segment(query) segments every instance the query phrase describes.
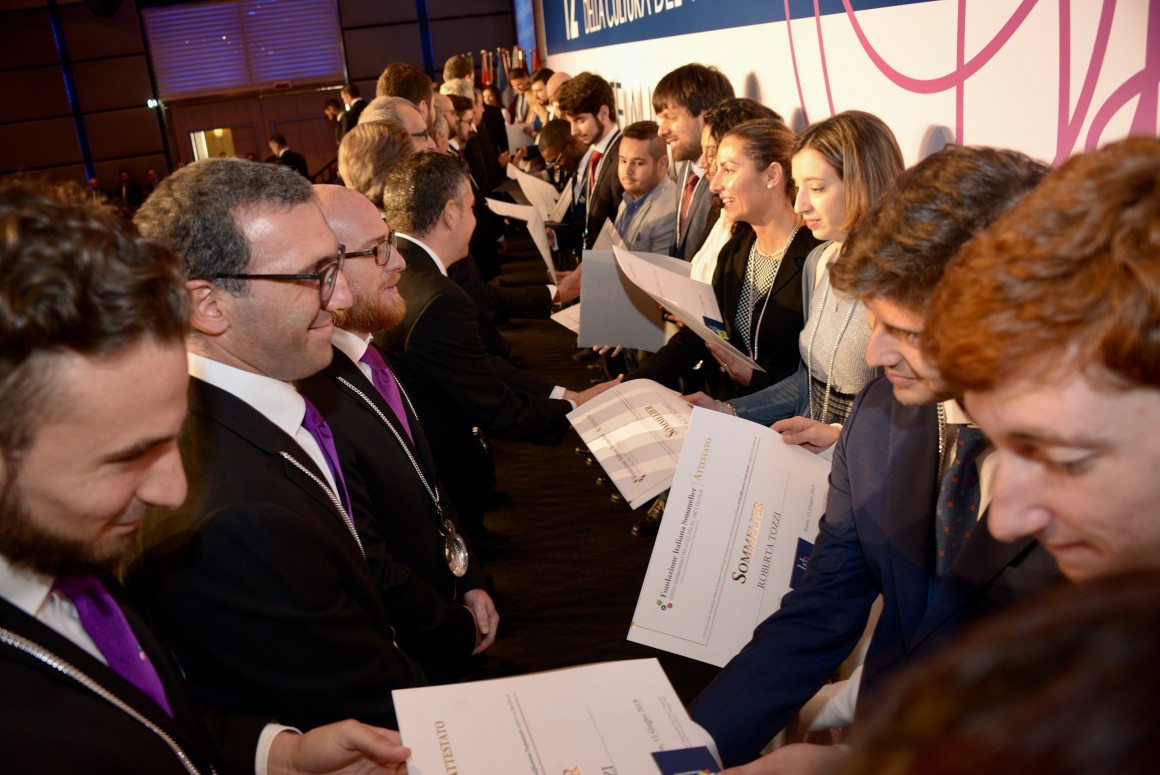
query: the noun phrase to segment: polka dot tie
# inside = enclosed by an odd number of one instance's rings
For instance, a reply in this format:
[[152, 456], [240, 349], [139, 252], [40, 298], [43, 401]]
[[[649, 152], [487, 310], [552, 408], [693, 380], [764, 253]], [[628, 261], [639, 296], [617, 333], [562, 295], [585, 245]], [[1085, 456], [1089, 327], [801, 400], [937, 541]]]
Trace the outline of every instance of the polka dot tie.
[[940, 579], [952, 564], [977, 523], [980, 500], [980, 491], [977, 458], [986, 446], [987, 440], [980, 430], [966, 425], [961, 425], [957, 436], [954, 459], [942, 479], [936, 511], [936, 574]]

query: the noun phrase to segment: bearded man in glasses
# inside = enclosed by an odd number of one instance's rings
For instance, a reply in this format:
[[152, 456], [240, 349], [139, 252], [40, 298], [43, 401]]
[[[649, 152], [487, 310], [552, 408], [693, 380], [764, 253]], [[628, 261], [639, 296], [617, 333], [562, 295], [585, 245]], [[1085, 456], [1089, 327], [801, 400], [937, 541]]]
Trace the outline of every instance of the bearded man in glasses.
[[425, 582], [387, 555], [358, 480], [343, 477], [339, 460], [347, 448], [292, 383], [324, 369], [331, 362], [335, 313], [352, 306], [352, 293], [342, 271], [346, 252], [327, 224], [310, 183], [281, 167], [215, 158], [194, 164], [166, 179], [136, 217], [142, 233], [169, 243], [184, 262], [190, 303], [188, 419], [179, 440], [189, 483], [189, 498], [175, 515], [145, 521], [141, 554], [130, 572], [130, 583], [181, 666], [196, 699], [217, 713], [266, 715], [303, 730], [348, 717], [396, 727], [391, 690], [425, 683], [423, 668], [411, 655], [470, 654], [480, 639], [469, 610], [448, 604]]

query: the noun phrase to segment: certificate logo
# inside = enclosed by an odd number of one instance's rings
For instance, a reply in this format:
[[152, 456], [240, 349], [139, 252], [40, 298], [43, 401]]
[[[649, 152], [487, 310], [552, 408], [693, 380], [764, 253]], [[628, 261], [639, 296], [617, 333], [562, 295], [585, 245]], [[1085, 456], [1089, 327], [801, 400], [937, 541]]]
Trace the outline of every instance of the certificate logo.
[[659, 608], [663, 611], [673, 608], [673, 602], [666, 602], [659, 599], [656, 602]]
[[632, 484], [639, 484], [645, 480], [648, 475], [643, 473], [638, 476], [632, 477]]
[[812, 543], [799, 538], [797, 541], [794, 564], [792, 569], [790, 581], [790, 588], [794, 590], [800, 583], [806, 570], [813, 547]]

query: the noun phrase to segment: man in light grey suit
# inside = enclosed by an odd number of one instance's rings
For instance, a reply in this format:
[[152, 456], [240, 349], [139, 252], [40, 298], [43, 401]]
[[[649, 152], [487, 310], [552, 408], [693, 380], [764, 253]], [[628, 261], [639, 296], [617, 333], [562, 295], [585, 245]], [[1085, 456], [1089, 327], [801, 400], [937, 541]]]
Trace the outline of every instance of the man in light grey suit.
[[619, 148], [618, 176], [624, 192], [616, 217], [615, 226], [629, 250], [654, 253], [667, 253], [673, 242], [676, 226], [676, 211], [675, 184], [668, 176], [668, 161], [664, 142], [657, 134], [657, 124], [651, 121], [640, 121], [625, 128]]

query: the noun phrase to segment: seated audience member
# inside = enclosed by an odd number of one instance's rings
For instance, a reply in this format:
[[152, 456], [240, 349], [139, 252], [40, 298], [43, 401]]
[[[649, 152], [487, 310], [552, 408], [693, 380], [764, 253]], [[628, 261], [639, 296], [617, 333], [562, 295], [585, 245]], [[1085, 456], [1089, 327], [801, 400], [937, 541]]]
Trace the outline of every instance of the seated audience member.
[[381, 342], [414, 400], [436, 457], [437, 470], [447, 483], [467, 532], [474, 539], [482, 535], [483, 500], [493, 478], [490, 459], [481, 456], [472, 431], [473, 426], [496, 438], [547, 444], [558, 444], [568, 426], [566, 415], [574, 407], [612, 385], [608, 382], [577, 393], [519, 371], [501, 359], [488, 354], [479, 335], [479, 309], [466, 292], [447, 277], [449, 268], [466, 256], [474, 222], [471, 190], [463, 162], [443, 154], [423, 153], [404, 160], [388, 171], [384, 199], [387, 222], [396, 230], [399, 250], [408, 266], [398, 285], [407, 307], [403, 322], [381, 334]]
[[669, 146], [676, 168], [677, 224], [674, 231], [674, 241], [670, 251], [673, 256], [689, 260], [696, 254], [705, 233], [707, 219], [711, 211], [712, 195], [702, 162], [702, 141], [705, 112], [722, 101], [734, 98], [734, 89], [725, 75], [715, 68], [693, 63], [681, 66], [663, 76], [652, 93], [653, 108], [658, 118], [659, 135]]
[[1156, 654], [1160, 652], [1160, 577], [1153, 573], [1111, 576], [1060, 588], [981, 624], [924, 665], [899, 677], [872, 716], [856, 731], [852, 755], [843, 775], [1023, 775], [1040, 772], [1055, 775], [1152, 775], [1160, 753], [1160, 701], [1157, 694]]
[[841, 249], [849, 233], [856, 228], [869, 207], [888, 190], [904, 166], [901, 152], [891, 130], [877, 117], [861, 111], [846, 111], [807, 128], [796, 140], [792, 165], [797, 194], [794, 206], [816, 238], [824, 243], [812, 252], [803, 271], [802, 295], [809, 315], [799, 338], [800, 368], [778, 384], [731, 401], [724, 408], [744, 418], [773, 426], [787, 443], [801, 444], [815, 452], [824, 452], [834, 445], [856, 394], [879, 372], [868, 366], [864, 357], [870, 329], [864, 304], [830, 287], [830, 268], [840, 261]]
[[[734, 98], [722, 101], [704, 112], [701, 140], [705, 179], [710, 182], [717, 172], [716, 157], [719, 144], [723, 136], [735, 126], [746, 121], [758, 119], [782, 119], [775, 111], [753, 100], [745, 98]], [[701, 246], [691, 260], [690, 276], [694, 279], [711, 285], [720, 250], [733, 235], [734, 224], [728, 214], [722, 212], [720, 198], [713, 194], [711, 209], [719, 212], [716, 216], [711, 211], [705, 222], [709, 225], [705, 234], [700, 239]]]
[[[57, 191], [20, 184], [0, 187], [0, 371], [0, 400], [6, 409], [0, 424], [0, 667], [4, 688], [0, 737], [6, 771], [31, 773], [112, 772], [124, 773], [333, 772], [379, 763], [385, 771], [404, 772], [407, 749], [398, 747], [398, 734], [348, 721], [300, 734], [259, 717], [212, 719], [213, 736], [203, 727], [169, 655], [123, 598], [112, 573], [132, 550], [135, 530], [146, 507], [179, 507], [187, 493], [176, 440], [185, 419], [187, 374], [184, 341], [189, 300], [177, 259], [157, 243], [134, 235], [115, 215], [90, 206], [80, 190]], [[36, 306], [27, 304], [29, 288], [41, 288]]]
[[394, 62], [387, 65], [379, 76], [376, 86], [376, 97], [399, 97], [409, 101], [419, 112], [425, 125], [429, 127], [435, 113], [432, 106], [434, 85], [426, 74], [410, 65], [400, 62]]
[[796, 342], [803, 323], [801, 273], [806, 258], [817, 242], [792, 210], [793, 181], [789, 173], [794, 134], [781, 121], [759, 120], [739, 124], [723, 137], [718, 153], [718, 172], [711, 185], [730, 217], [751, 227], [735, 235], [722, 250], [714, 284], [727, 338], [736, 348], [753, 358], [765, 371], [759, 371], [717, 354], [694, 332], [683, 328], [643, 365], [628, 375], [629, 379], [648, 378], [674, 388], [702, 362], [720, 364], [704, 377], [714, 398], [725, 398], [772, 384], [796, 370], [798, 361]]
[[285, 137], [281, 134], [273, 134], [267, 143], [274, 157], [274, 163], [289, 167], [308, 180], [310, 179], [305, 157], [289, 148]]
[[136, 215], [142, 233], [170, 242], [184, 262], [190, 299], [189, 417], [178, 440], [190, 484], [187, 502], [173, 514], [148, 513], [141, 531], [141, 553], [129, 578], [163, 640], [176, 656], [196, 700], [217, 713], [270, 715], [304, 730], [348, 716], [392, 727], [396, 721], [390, 690], [424, 684], [424, 670], [467, 658], [481, 636], [468, 609], [447, 604], [432, 587], [387, 555], [359, 482], [344, 480], [339, 462], [347, 445], [290, 383], [324, 369], [332, 359], [333, 312], [351, 306], [351, 292], [342, 271], [344, 251], [325, 222], [310, 184], [278, 167], [235, 160], [206, 160], [188, 166], [167, 179]]
[[338, 160], [339, 174], [346, 186], [364, 194], [381, 212], [382, 206], [384, 178], [387, 170], [402, 158], [414, 152], [412, 139], [406, 129], [395, 120], [362, 121], [345, 136], [339, 148]]
[[672, 242], [676, 226], [676, 208], [675, 185], [668, 175], [668, 160], [664, 142], [656, 133], [656, 122], [642, 121], [626, 127], [620, 141], [618, 175], [624, 193], [615, 221], [615, 227], [629, 250], [653, 253], [667, 253]]
[[583, 229], [582, 242], [584, 248], [591, 249], [605, 221], [614, 220], [623, 191], [617, 172], [620, 137], [614, 93], [607, 81], [594, 73], [585, 72], [562, 84], [556, 94], [562, 117], [570, 122], [573, 134], [587, 149], [580, 163], [573, 192], [573, 199], [576, 211], [584, 216], [578, 220]]
[[[337, 239], [348, 248], [344, 270], [354, 300], [350, 308], [334, 312], [333, 359], [323, 372], [298, 382], [299, 389], [313, 402], [336, 435], [346, 441], [350, 456], [341, 458], [345, 481], [361, 480], [362, 486], [349, 489], [367, 494], [366, 511], [373, 515], [391, 557], [411, 568], [450, 604], [461, 603], [469, 607], [484, 638], [474, 651], [479, 654], [494, 642], [498, 614], [484, 586], [483, 567], [462, 536], [454, 506], [441, 497], [432, 454], [415, 409], [371, 339], [374, 333], [401, 323], [405, 305], [397, 286], [406, 264], [394, 246], [395, 237], [375, 207], [358, 192], [337, 186], [315, 186], [321, 210]], [[468, 662], [461, 660], [440, 663], [442, 675], [428, 674], [435, 681], [459, 680], [467, 674]]]
[[933, 325], [924, 342], [951, 385], [965, 393], [967, 409], [999, 449], [990, 532], [1002, 541], [1022, 541], [1034, 535], [1055, 557], [1064, 575], [1076, 581], [1127, 570], [1160, 570], [1160, 517], [1154, 507], [1160, 500], [1160, 442], [1156, 434], [1160, 412], [1160, 139], [1135, 136], [1071, 159], [1048, 175], [1040, 186], [969, 245], [949, 268], [931, 303]]
[[[927, 300], [943, 269], [962, 244], [1037, 183], [1046, 167], [1014, 152], [950, 146], [903, 173], [888, 194], [880, 198], [849, 237], [841, 260], [830, 269], [834, 287], [865, 303], [874, 321], [865, 360], [887, 372], [858, 394], [835, 451], [826, 508], [803, 580], [783, 598], [781, 608], [758, 626], [751, 641], [689, 706], [691, 716], [711, 733], [727, 766], [751, 760], [833, 673], [862, 636], [872, 602], [881, 594], [883, 609], [873, 633], [863, 669], [858, 714], [872, 710], [881, 683], [907, 664], [933, 653], [962, 626], [1028, 598], [1060, 579], [1054, 559], [1030, 537], [1012, 544], [1000, 543], [974, 522], [987, 519], [995, 458], [918, 348]], [[794, 745], [780, 749], [753, 766], [750, 773], [777, 772], [779, 767], [805, 773], [842, 753], [831, 747]]]
[[392, 121], [402, 126], [409, 136], [414, 150], [418, 152], [434, 148], [426, 121], [414, 104], [404, 97], [377, 97], [368, 104], [361, 117], [360, 124], [381, 121]]

